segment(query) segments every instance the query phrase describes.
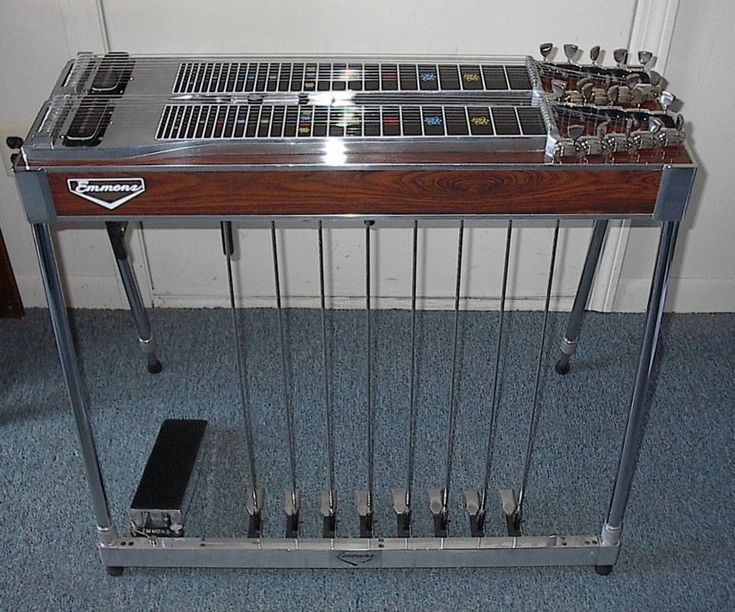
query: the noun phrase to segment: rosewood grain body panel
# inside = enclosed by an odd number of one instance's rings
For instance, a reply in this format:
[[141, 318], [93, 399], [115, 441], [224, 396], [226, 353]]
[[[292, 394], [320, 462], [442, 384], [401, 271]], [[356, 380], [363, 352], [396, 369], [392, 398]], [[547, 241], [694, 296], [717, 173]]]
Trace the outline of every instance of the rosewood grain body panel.
[[[653, 211], [660, 180], [660, 172], [568, 169], [480, 170], [363, 170], [205, 172], [189, 171], [130, 174], [117, 172], [49, 173], [49, 183], [58, 216], [117, 216], [126, 217], [263, 215], [461, 215], [600, 215], [615, 216], [650, 215]], [[146, 192], [111, 211], [70, 193], [66, 185], [69, 178], [145, 178]]]

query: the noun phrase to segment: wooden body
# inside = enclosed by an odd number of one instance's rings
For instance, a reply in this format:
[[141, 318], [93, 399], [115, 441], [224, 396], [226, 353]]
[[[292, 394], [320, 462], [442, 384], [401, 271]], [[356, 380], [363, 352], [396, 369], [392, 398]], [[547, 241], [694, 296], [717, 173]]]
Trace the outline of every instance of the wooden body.
[[[663, 160], [660, 155], [633, 161], [631, 157], [587, 163], [544, 163], [543, 155], [531, 153], [424, 154], [355, 154], [342, 165], [326, 165], [320, 156], [297, 156], [203, 157], [183, 159], [141, 158], [120, 162], [53, 165], [44, 163], [57, 219], [68, 217], [115, 217], [246, 216], [437, 215], [460, 216], [486, 215], [605, 216], [613, 217], [652, 216], [657, 199], [664, 165], [691, 163], [684, 149], [674, 149]], [[143, 178], [146, 192], [111, 211], [70, 192], [66, 180], [81, 178]]]

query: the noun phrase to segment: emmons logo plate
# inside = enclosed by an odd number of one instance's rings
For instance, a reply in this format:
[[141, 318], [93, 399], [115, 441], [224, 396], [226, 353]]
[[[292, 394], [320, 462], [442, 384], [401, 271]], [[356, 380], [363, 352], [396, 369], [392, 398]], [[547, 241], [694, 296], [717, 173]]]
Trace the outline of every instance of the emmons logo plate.
[[67, 180], [68, 188], [71, 193], [101, 206], [109, 210], [115, 209], [141, 194], [145, 191], [145, 183], [143, 178], [76, 178]]

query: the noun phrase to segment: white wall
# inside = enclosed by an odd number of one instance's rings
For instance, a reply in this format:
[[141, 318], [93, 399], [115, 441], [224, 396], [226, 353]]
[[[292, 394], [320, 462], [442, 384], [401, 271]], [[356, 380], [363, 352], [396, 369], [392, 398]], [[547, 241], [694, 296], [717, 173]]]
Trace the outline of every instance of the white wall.
[[[586, 49], [597, 43], [608, 49], [630, 44], [631, 49], [650, 48], [665, 62], [678, 2], [669, 0], [622, 0], [616, 3], [576, 0], [548, 3], [506, 0], [489, 3], [480, 0], [448, 3], [438, 0], [398, 3], [381, 0], [370, 3], [330, 0], [273, 3], [215, 0], [206, 3], [189, 1], [37, 0], [22, 3], [0, 0], [0, 135], [29, 124], [65, 59], [80, 50], [122, 49], [137, 53], [295, 52], [304, 53], [536, 53], [538, 41], [576, 42]], [[149, 226], [134, 233], [130, 245], [145, 299], [157, 306], [224, 306], [226, 285], [217, 229], [164, 229]], [[103, 231], [64, 229], [59, 236], [72, 304], [87, 307], [121, 307], [123, 298]], [[649, 269], [650, 235], [613, 227], [591, 303], [597, 308], [642, 308], [647, 290], [643, 277]], [[26, 305], [43, 305], [32, 242], [9, 177], [0, 176], [0, 220]], [[465, 292], [473, 297], [471, 308], [496, 306], [504, 229], [472, 229], [468, 232]], [[424, 307], [448, 307], [451, 302], [456, 244], [456, 229], [432, 229], [422, 232], [420, 295], [425, 296]], [[519, 269], [510, 288], [517, 308], [539, 307], [544, 289], [551, 232], [548, 226], [525, 228], [516, 234]], [[331, 231], [327, 238], [331, 267], [328, 282], [335, 306], [361, 306], [363, 260], [362, 231]], [[406, 306], [410, 289], [410, 256], [406, 230], [378, 231], [376, 280], [382, 306]], [[296, 305], [315, 305], [317, 292], [315, 232], [291, 228], [281, 233], [287, 290]], [[273, 295], [267, 231], [242, 229], [239, 241], [247, 247], [240, 262], [240, 286], [247, 305], [271, 305]], [[685, 235], [683, 260], [699, 281], [700, 310], [723, 309], [722, 278], [733, 287], [732, 264], [712, 256], [714, 267], [705, 266], [706, 245]], [[563, 269], [554, 285], [559, 307], [570, 306], [590, 231], [582, 224], [563, 233], [560, 253]], [[673, 88], [688, 104], [696, 88], [679, 48], [689, 44], [688, 17], [679, 19], [668, 71]], [[715, 223], [715, 206], [699, 202], [692, 233]], [[709, 117], [696, 116], [695, 142], [703, 140]], [[709, 177], [705, 197], [716, 198], [723, 191], [713, 191]], [[715, 21], [715, 8], [699, 7], [699, 15], [711, 12]]]
[[[732, 44], [732, 28], [735, 23], [735, 3], [720, 0], [705, 2], [681, 2], [666, 72], [672, 88], [684, 102], [683, 113], [690, 122], [689, 130], [690, 140], [700, 165], [694, 200], [682, 228], [679, 249], [673, 267], [669, 307], [680, 312], [703, 311], [735, 311], [735, 251], [733, 247], [732, 232], [735, 225], [735, 207], [732, 202], [735, 185], [732, 156], [732, 128], [730, 124], [730, 105], [735, 98], [735, 82], [724, 75], [723, 65], [730, 59]], [[640, 310], [645, 304], [646, 273], [651, 269], [656, 247], [657, 233], [654, 228], [638, 227], [631, 232], [614, 307], [623, 310]]]

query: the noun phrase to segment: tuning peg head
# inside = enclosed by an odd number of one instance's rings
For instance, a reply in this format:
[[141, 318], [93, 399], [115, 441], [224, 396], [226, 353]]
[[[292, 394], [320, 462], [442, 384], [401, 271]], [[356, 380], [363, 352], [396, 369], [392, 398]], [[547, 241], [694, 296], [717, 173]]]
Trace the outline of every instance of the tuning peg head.
[[581, 92], [585, 85], [595, 82], [591, 76], [587, 76], [578, 80], [576, 84], [577, 90]]
[[649, 81], [652, 86], [656, 87], [662, 84], [663, 78], [661, 74], [654, 70], [649, 71]]
[[592, 64], [596, 66], [599, 58], [601, 49], [599, 45], [596, 45], [591, 48], [589, 53]]
[[580, 90], [583, 98], [587, 101], [590, 101], [594, 95], [593, 91], [594, 87], [594, 82], [587, 82]]
[[626, 66], [628, 57], [628, 50], [624, 48], [614, 49], [613, 55], [614, 59], [617, 64], [618, 68], [623, 68]]
[[602, 138], [606, 135], [608, 127], [609, 127], [609, 121], [604, 121], [598, 125], [596, 131], [598, 138]]
[[569, 138], [575, 141], [579, 139], [580, 137], [584, 135], [585, 131], [585, 126], [583, 125], [576, 124], [568, 126], [567, 133]]
[[607, 93], [608, 98], [612, 104], [617, 104], [619, 97], [619, 93], [620, 85], [613, 85], [608, 88]]
[[552, 86], [552, 92], [554, 97], [559, 100], [563, 99], [566, 94], [566, 82], [562, 80], [554, 79], [551, 84]]
[[680, 131], [683, 130], [684, 124], [685, 122], [684, 117], [682, 114], [678, 114], [675, 121], [675, 125], [676, 129]]
[[570, 63], [575, 63], [575, 58], [579, 50], [578, 45], [574, 44], [564, 44], [564, 51], [565, 55]]
[[659, 118], [655, 116], [651, 115], [649, 118], [649, 123], [648, 127], [650, 132], [654, 134], [658, 132], [664, 127], [665, 127], [663, 121]]
[[640, 75], [635, 73], [630, 73], [625, 79], [626, 85], [628, 85], [628, 87], [632, 88], [642, 80]]
[[671, 104], [676, 100], [676, 96], [670, 92], [666, 91], [662, 91], [659, 97], [660, 104], [664, 111], [667, 111]]
[[544, 61], [548, 61], [549, 58], [553, 50], [553, 43], [548, 42], [546, 43], [542, 43], [539, 47], [540, 53]]
[[642, 105], [645, 100], [646, 96], [646, 90], [641, 87], [633, 87], [631, 90], [631, 98], [633, 103], [639, 106]]
[[653, 53], [649, 51], [641, 50], [638, 53], [638, 60], [641, 66], [646, 67], [650, 63], [653, 58]]
[[15, 150], [19, 149], [23, 146], [24, 142], [22, 138], [17, 136], [8, 136], [6, 139], [6, 144], [8, 148]]

